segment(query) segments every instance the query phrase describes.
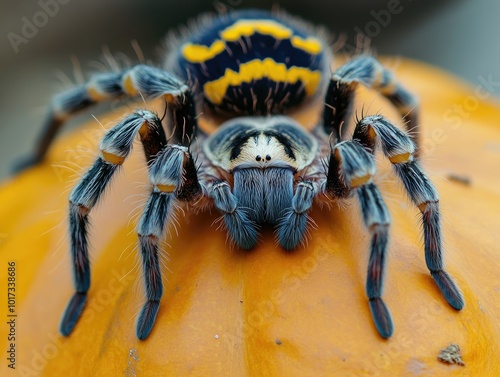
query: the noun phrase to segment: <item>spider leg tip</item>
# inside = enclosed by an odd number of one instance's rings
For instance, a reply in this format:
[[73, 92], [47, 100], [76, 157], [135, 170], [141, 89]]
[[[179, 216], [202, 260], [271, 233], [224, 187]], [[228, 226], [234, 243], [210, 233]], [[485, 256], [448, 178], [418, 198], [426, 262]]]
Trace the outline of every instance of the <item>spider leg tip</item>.
[[136, 332], [137, 338], [141, 340], [145, 340], [149, 336], [151, 332], [156, 319], [160, 304], [160, 301], [147, 301], [144, 305], [139, 316], [137, 323]]
[[431, 275], [442, 293], [447, 302], [456, 310], [462, 310], [465, 305], [463, 297], [460, 291], [450, 276], [443, 270], [437, 271], [431, 271]]
[[376, 328], [382, 338], [387, 339], [391, 337], [394, 331], [392, 317], [387, 307], [384, 302], [381, 298], [377, 297], [378, 298], [371, 298], [369, 301], [370, 308]]
[[73, 330], [77, 322], [80, 317], [86, 302], [87, 294], [86, 292], [76, 292], [71, 299], [66, 309], [62, 320], [60, 326], [60, 333], [64, 336], [69, 336]]

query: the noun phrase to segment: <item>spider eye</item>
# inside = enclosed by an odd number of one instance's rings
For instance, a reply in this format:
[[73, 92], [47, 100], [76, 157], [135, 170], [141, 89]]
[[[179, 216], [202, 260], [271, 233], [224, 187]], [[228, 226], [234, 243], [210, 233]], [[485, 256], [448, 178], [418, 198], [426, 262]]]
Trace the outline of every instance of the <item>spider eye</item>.
[[259, 155], [256, 156], [256, 161], [261, 161], [261, 156]]
[[270, 154], [266, 155], [266, 160], [269, 161], [271, 160], [271, 156], [269, 155]]

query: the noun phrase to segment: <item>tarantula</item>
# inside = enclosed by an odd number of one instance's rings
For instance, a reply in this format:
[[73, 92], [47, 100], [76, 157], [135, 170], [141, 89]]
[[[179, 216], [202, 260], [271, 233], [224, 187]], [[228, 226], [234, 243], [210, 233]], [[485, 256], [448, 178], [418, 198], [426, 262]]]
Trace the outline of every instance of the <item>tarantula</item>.
[[[357, 197], [371, 242], [366, 289], [375, 326], [382, 337], [390, 337], [394, 330], [390, 313], [381, 297], [390, 221], [388, 210], [372, 178], [375, 174], [374, 154], [377, 144], [389, 160], [412, 201], [422, 212], [426, 262], [431, 274], [446, 300], [458, 311], [465, 305], [460, 291], [443, 268], [439, 203], [438, 193], [417, 162], [417, 101], [376, 59], [368, 55], [357, 56], [331, 74], [330, 69], [331, 52], [325, 39], [317, 29], [302, 21], [282, 13], [247, 10], [201, 19], [198, 27], [173, 42], [163, 68], [139, 65], [121, 71], [95, 75], [86, 83], [53, 98], [46, 131], [33, 162], [41, 160], [59, 128], [70, 115], [95, 103], [120, 97], [164, 98], [168, 103], [169, 125], [174, 136], [168, 141], [161, 120], [151, 111], [137, 110], [107, 132], [100, 144], [100, 155], [71, 193], [69, 211], [72, 262], [76, 292], [67, 307], [59, 330], [65, 336], [71, 333], [84, 307], [90, 284], [88, 241], [89, 214], [100, 198], [108, 183], [130, 153], [134, 139], [139, 135], [148, 165], [151, 192], [138, 226], [139, 243], [143, 266], [146, 300], [137, 322], [137, 338], [145, 339], [153, 328], [163, 291], [159, 259], [159, 244], [177, 202], [197, 204], [202, 198], [222, 213], [228, 236], [242, 249], [251, 249], [257, 242], [259, 225], [266, 224], [275, 227], [277, 240], [285, 250], [293, 249], [304, 239], [308, 224], [307, 215], [315, 200], [323, 200], [325, 195], [335, 198]], [[398, 109], [410, 133], [403, 132], [381, 115], [365, 116], [357, 120], [352, 139], [342, 140], [339, 128], [350, 118], [355, 91], [360, 84], [380, 92]], [[304, 129], [288, 114], [300, 106], [306, 106], [317, 98], [323, 98], [325, 105], [318, 125], [311, 131]], [[210, 135], [198, 129], [197, 115], [202, 113], [220, 120], [220, 127]], [[188, 148], [194, 134], [201, 147], [197, 153]]]

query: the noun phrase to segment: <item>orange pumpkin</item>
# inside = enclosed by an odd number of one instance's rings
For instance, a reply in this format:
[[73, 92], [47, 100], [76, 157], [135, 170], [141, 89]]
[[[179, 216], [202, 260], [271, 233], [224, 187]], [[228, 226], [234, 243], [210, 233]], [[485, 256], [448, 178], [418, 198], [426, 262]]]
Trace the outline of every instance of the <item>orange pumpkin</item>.
[[[143, 301], [141, 273], [136, 252], [135, 222], [129, 220], [140, 213], [136, 194], [145, 194], [147, 178], [140, 153], [135, 153], [105, 196], [100, 207], [93, 211], [91, 240], [92, 284], [82, 317], [69, 338], [58, 335], [58, 322], [73, 291], [65, 222], [68, 191], [75, 182], [74, 163], [84, 168], [90, 165], [103, 129], [94, 121], [57, 141], [46, 162], [4, 183], [0, 190], [1, 282], [7, 282], [7, 260], [16, 262], [16, 373], [21, 376], [176, 376], [241, 375], [438, 376], [500, 376], [500, 261], [498, 229], [500, 222], [500, 133], [500, 108], [483, 100], [487, 88], [472, 90], [444, 73], [419, 63], [404, 61], [396, 66], [396, 75], [422, 99], [423, 164], [441, 194], [447, 269], [463, 290], [466, 306], [460, 313], [448, 306], [426, 269], [417, 211], [407, 202], [387, 162], [380, 161], [377, 180], [391, 212], [392, 224], [384, 298], [394, 318], [395, 332], [391, 339], [383, 340], [374, 329], [364, 289], [369, 239], [356, 204], [344, 208], [315, 208], [311, 215], [317, 225], [307, 246], [290, 253], [276, 247], [270, 231], [256, 249], [245, 252], [227, 245], [225, 232], [215, 230], [216, 214], [188, 214], [182, 218], [177, 232], [164, 247], [165, 291], [156, 324], [148, 340], [139, 342], [135, 335], [135, 321]], [[359, 96], [371, 112], [381, 112], [397, 120], [389, 104], [370, 91]], [[452, 343], [459, 344], [465, 366], [445, 364], [437, 360], [438, 352]], [[99, 120], [110, 126], [131, 109], [123, 109]], [[447, 178], [450, 174], [471, 178], [469, 185]], [[5, 300], [0, 309], [2, 321], [7, 318]], [[6, 326], [1, 326], [0, 339], [7, 340]], [[388, 60], [388, 66], [395, 66], [396, 60]]]

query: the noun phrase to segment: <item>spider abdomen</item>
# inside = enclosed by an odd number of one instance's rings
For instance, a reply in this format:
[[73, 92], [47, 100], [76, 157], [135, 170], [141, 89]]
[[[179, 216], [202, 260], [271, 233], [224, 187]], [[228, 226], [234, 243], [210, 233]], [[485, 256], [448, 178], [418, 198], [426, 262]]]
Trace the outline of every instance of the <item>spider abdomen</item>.
[[208, 108], [218, 113], [229, 115], [281, 114], [323, 91], [328, 78], [329, 53], [325, 43], [310, 26], [282, 14], [251, 10], [247, 10], [218, 17], [200, 26], [198, 32], [192, 33], [179, 48], [174, 60], [178, 75], [189, 82]]

